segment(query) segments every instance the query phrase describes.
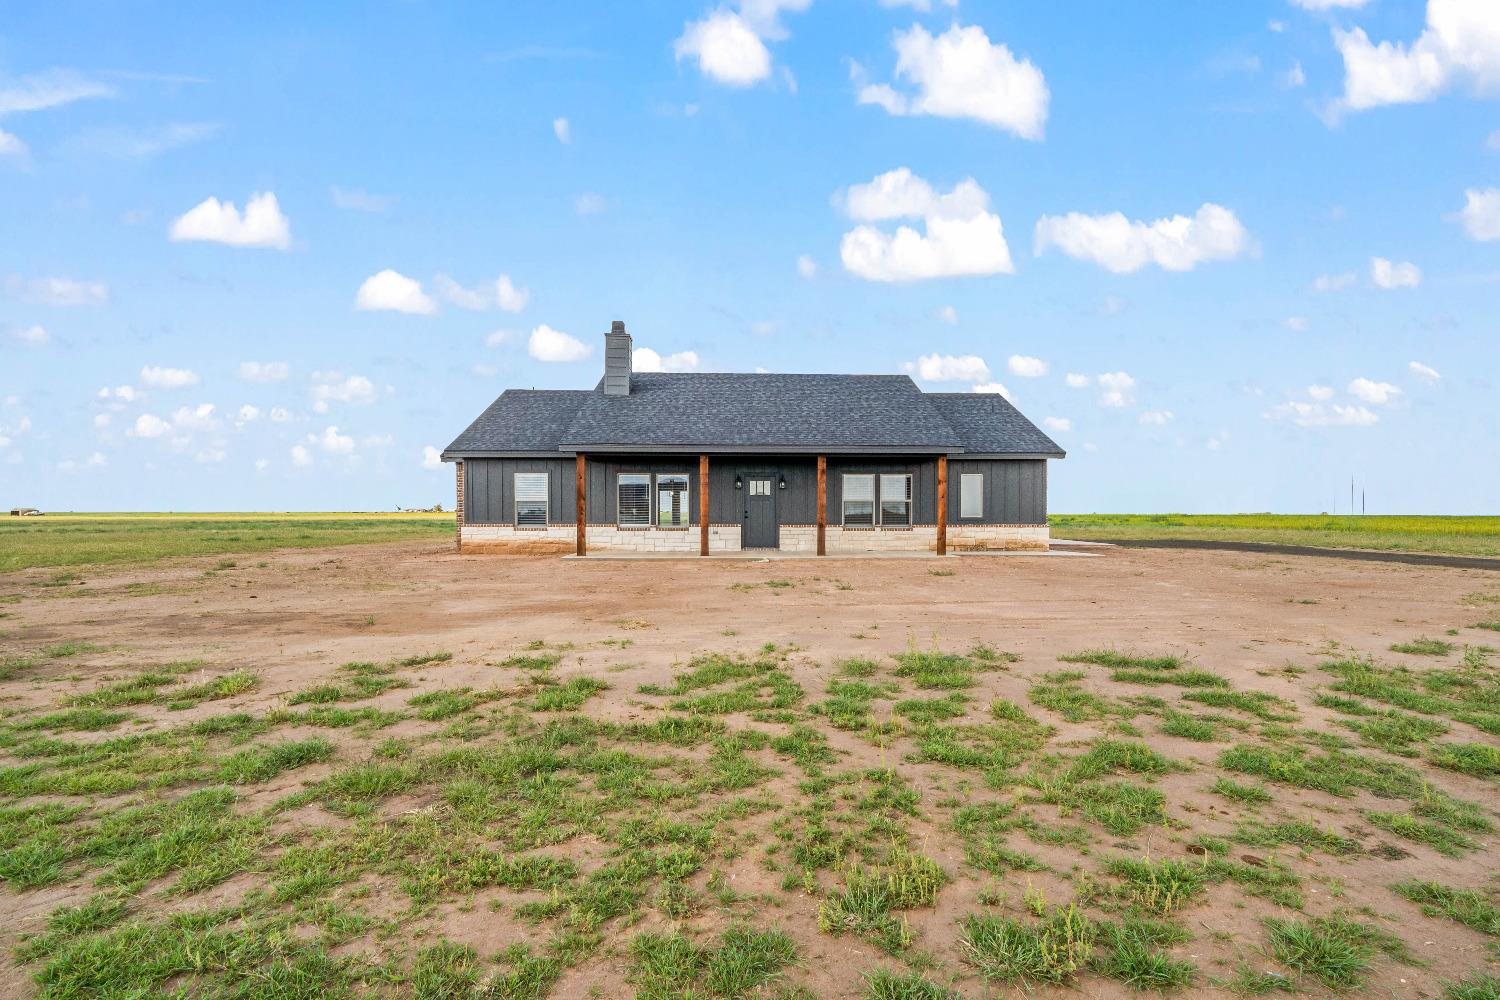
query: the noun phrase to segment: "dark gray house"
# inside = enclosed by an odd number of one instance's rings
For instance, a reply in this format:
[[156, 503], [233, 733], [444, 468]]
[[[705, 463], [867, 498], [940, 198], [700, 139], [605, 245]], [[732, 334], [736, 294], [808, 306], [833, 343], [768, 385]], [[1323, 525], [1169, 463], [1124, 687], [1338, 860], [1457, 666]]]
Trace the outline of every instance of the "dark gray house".
[[926, 393], [904, 375], [632, 373], [631, 338], [618, 320], [606, 336], [604, 379], [591, 390], [506, 390], [441, 455], [457, 465], [458, 544], [462, 551], [623, 551], [698, 554], [764, 549], [826, 554], [874, 551], [930, 551], [1046, 548], [1047, 461], [1065, 453], [999, 394]]

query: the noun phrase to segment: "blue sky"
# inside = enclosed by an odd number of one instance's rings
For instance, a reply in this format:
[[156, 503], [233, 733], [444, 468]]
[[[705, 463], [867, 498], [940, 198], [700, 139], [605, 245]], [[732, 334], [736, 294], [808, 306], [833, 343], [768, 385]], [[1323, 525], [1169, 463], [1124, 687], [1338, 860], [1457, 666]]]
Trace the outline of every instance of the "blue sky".
[[1352, 473], [1374, 512], [1493, 513], [1500, 486], [1500, 425], [1494, 420], [1500, 319], [1500, 6], [1486, 0], [1274, 0], [1233, 3], [880, 3], [870, 0], [749, 0], [726, 4], [362, 4], [286, 11], [141, 3], [9, 5], [0, 31], [0, 501], [59, 509], [383, 509], [452, 500], [452, 469], [430, 459], [505, 387], [591, 387], [610, 319], [625, 319], [646, 363], [675, 369], [911, 372], [927, 389], [1004, 391], [1070, 452], [1051, 472], [1054, 511], [1345, 511]]

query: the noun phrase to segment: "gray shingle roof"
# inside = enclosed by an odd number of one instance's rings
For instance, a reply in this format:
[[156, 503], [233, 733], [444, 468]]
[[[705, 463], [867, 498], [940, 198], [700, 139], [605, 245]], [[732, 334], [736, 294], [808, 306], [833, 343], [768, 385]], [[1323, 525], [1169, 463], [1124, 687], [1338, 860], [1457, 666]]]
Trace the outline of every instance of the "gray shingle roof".
[[504, 393], [444, 450], [445, 459], [467, 455], [626, 450], [832, 452], [884, 451], [1047, 455], [1061, 457], [1064, 452], [1000, 396], [988, 394], [925, 394], [905, 375], [817, 375], [685, 373], [634, 373], [629, 396], [605, 396], [600, 385], [591, 390], [511, 390]]
[[930, 393], [926, 396], [946, 421], [961, 436], [965, 452], [979, 454], [1021, 454], [1065, 457], [1065, 452], [1001, 395], [993, 393], [972, 393]]

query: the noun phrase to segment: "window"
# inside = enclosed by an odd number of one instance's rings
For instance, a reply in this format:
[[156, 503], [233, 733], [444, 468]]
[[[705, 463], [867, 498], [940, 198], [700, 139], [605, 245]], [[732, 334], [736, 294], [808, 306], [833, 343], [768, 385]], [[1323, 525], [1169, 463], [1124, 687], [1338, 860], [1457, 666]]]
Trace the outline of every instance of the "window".
[[860, 527], [874, 525], [875, 476], [868, 474], [844, 474], [843, 478], [842, 499], [844, 525]]
[[911, 526], [911, 476], [907, 474], [883, 474], [879, 476], [880, 484], [880, 521], [882, 525], [906, 527]]
[[657, 526], [665, 528], [679, 528], [688, 526], [690, 514], [690, 500], [688, 490], [688, 477], [684, 475], [657, 475]]
[[767, 479], [751, 479], [749, 483], [749, 491], [751, 496], [771, 496], [771, 481]]
[[514, 476], [515, 522], [517, 527], [545, 527], [548, 522], [548, 474], [544, 472], [516, 472]]
[[982, 474], [966, 473], [960, 476], [960, 518], [971, 519], [983, 518], [983, 482], [984, 478]]
[[618, 475], [618, 495], [617, 524], [623, 527], [649, 527], [651, 522], [650, 513], [650, 474], [625, 474]]

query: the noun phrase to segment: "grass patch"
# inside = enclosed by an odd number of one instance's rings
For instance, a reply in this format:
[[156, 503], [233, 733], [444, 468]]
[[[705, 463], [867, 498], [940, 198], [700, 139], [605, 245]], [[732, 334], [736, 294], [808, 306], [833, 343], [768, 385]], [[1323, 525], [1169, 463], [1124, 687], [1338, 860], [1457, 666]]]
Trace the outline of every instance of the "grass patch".
[[1423, 637], [1410, 642], [1393, 644], [1388, 647], [1390, 651], [1410, 655], [1437, 656], [1448, 656], [1456, 649], [1455, 644], [1442, 640]]
[[223, 761], [219, 769], [219, 778], [231, 784], [245, 784], [265, 782], [286, 771], [330, 759], [334, 753], [334, 746], [322, 736], [300, 741], [288, 741], [242, 750]]
[[1402, 897], [1420, 906], [1426, 915], [1453, 920], [1482, 933], [1493, 936], [1500, 936], [1500, 907], [1492, 896], [1472, 890], [1450, 888], [1434, 881], [1411, 880], [1393, 885], [1392, 890]]

